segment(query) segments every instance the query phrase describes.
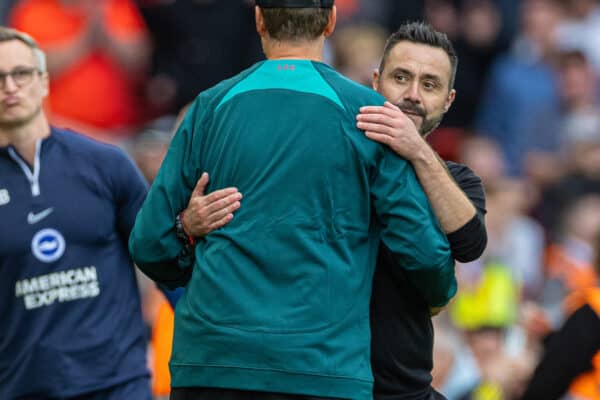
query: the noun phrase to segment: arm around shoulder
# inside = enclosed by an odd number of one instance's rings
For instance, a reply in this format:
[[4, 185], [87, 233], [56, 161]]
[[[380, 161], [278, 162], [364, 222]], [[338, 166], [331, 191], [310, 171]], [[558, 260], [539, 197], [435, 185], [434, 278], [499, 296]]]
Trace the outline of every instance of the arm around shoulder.
[[416, 177], [413, 167], [406, 161], [398, 157], [388, 150], [384, 150], [384, 154], [378, 164], [376, 175], [373, 180], [371, 188], [374, 207], [382, 226], [382, 240], [393, 253], [398, 266], [405, 269], [409, 278], [431, 307], [444, 306], [455, 295], [457, 286], [454, 271], [454, 262], [448, 241]]

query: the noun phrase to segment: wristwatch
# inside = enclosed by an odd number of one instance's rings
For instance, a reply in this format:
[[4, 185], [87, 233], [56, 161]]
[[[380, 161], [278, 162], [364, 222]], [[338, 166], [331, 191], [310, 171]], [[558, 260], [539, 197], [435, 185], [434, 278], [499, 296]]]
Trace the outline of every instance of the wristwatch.
[[175, 225], [176, 235], [178, 239], [183, 245], [183, 246], [177, 256], [177, 263], [180, 268], [187, 268], [194, 263], [195, 255], [195, 239], [191, 236], [187, 235], [184, 229], [182, 221], [182, 216], [183, 212], [182, 212], [176, 216], [175, 221]]
[[184, 229], [182, 219], [183, 215], [183, 211], [177, 215], [175, 221], [175, 226], [176, 234], [177, 238], [183, 242], [183, 243], [192, 247], [196, 244], [195, 238], [192, 236], [187, 234]]

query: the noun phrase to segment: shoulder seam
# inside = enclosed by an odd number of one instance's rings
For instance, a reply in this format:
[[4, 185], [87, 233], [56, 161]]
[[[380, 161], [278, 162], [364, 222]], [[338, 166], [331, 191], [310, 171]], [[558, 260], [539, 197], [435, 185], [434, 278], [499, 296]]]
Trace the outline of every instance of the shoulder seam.
[[[313, 66], [325, 82], [336, 94], [340, 100], [340, 101], [344, 107], [344, 113], [350, 113], [345, 103], [342, 99], [342, 97], [338, 91], [323, 74], [321, 70], [313, 63]], [[354, 141], [349, 138], [349, 133], [342, 129], [344, 136], [350, 143], [352, 148], [356, 154], [358, 158], [364, 162], [368, 165], [368, 163], [362, 155], [360, 151], [358, 150]]]
[[339, 92], [330, 82], [324, 75], [314, 62], [310, 62], [316, 72], [318, 73], [321, 78], [331, 89], [336, 95], [338, 98], [345, 112], [349, 112], [345, 103], [343, 102], [342, 97]]

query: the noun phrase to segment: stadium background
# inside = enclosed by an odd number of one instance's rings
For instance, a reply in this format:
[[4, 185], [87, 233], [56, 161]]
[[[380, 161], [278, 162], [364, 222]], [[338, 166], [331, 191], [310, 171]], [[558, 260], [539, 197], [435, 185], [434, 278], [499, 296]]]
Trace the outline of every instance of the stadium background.
[[[479, 385], [482, 393], [500, 391], [505, 399], [515, 398], [525, 384], [540, 355], [541, 341], [548, 331], [562, 326], [575, 295], [595, 283], [594, 265], [596, 239], [600, 225], [600, 117], [598, 81], [600, 70], [600, 2], [589, 0], [337, 0], [339, 25], [326, 47], [326, 61], [350, 78], [370, 86], [372, 70], [377, 67], [386, 37], [403, 21], [424, 19], [449, 36], [458, 51], [457, 100], [430, 142], [443, 158], [468, 164], [483, 180], [487, 195], [489, 247], [478, 261], [457, 266], [460, 290], [449, 309], [434, 319], [436, 332], [434, 386], [454, 400]], [[263, 57], [254, 27], [252, 1], [231, 0], [0, 0], [0, 22], [30, 33], [47, 53], [52, 84], [50, 97], [46, 104], [52, 123], [86, 132], [90, 136], [122, 146], [131, 154], [150, 182], [155, 174], [186, 104], [199, 92], [245, 68]], [[149, 364], [154, 373], [154, 387], [157, 398], [168, 394], [167, 367], [170, 317], [167, 305], [152, 283], [139, 277], [149, 335]]]

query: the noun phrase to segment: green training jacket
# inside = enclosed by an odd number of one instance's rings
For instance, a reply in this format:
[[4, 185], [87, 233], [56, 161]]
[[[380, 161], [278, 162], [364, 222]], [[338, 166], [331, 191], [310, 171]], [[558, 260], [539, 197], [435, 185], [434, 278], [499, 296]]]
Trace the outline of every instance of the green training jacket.
[[[173, 348], [170, 365], [173, 387], [215, 387], [356, 399], [372, 398], [370, 357], [369, 304], [372, 277], [380, 238], [394, 254], [399, 267], [407, 269], [413, 282], [432, 306], [444, 306], [457, 290], [450, 248], [410, 164], [383, 146], [366, 138], [356, 127], [356, 115], [362, 105], [383, 105], [384, 99], [374, 91], [350, 81], [325, 64], [306, 60], [266, 60], [200, 94], [189, 110], [172, 143], [158, 175], [138, 216], [128, 244], [135, 263], [151, 278], [170, 287], [185, 285], [187, 290], [176, 306]], [[210, 174], [209, 191], [235, 185], [244, 194], [243, 204], [229, 224], [209, 234], [196, 245], [194, 266], [186, 266], [177, 260], [182, 247], [174, 231], [175, 216], [186, 207], [195, 184], [204, 170]]]

